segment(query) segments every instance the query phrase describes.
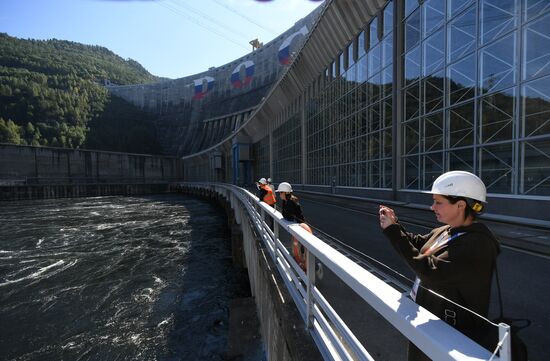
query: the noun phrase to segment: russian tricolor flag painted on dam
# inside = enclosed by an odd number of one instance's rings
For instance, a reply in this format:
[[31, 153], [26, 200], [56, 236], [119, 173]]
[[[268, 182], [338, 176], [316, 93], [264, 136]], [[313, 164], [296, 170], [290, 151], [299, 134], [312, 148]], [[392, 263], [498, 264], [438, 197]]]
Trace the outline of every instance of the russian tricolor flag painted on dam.
[[[253, 78], [255, 65], [253, 61], [247, 60], [236, 67], [233, 71], [231, 75], [231, 80], [233, 87], [238, 89], [250, 84]], [[241, 81], [241, 70], [244, 65], [245, 69], [245, 77]]]
[[286, 65], [290, 63], [290, 49], [292, 42], [294, 38], [300, 35], [306, 36], [307, 32], [308, 32], [308, 28], [304, 25], [300, 30], [292, 34], [284, 40], [279, 48], [278, 57], [280, 63], [284, 65]]
[[192, 99], [201, 99], [214, 87], [214, 83], [215, 79], [209, 76], [205, 76], [201, 78], [194, 80], [195, 94]]

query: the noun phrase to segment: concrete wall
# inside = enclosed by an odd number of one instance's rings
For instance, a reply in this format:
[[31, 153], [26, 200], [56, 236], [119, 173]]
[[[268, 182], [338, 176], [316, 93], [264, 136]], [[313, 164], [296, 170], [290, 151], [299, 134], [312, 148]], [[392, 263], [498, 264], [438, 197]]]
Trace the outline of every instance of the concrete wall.
[[169, 190], [169, 183], [183, 180], [183, 164], [181, 160], [170, 157], [70, 149], [23, 146], [7, 144], [0, 144], [0, 201], [7, 200], [46, 199], [73, 197], [150, 194], [165, 192]]
[[22, 146], [7, 144], [0, 144], [0, 184], [9, 185], [88, 183], [135, 183], [176, 181], [182, 179], [183, 171], [183, 163], [178, 159], [171, 157], [96, 151], [41, 147]]

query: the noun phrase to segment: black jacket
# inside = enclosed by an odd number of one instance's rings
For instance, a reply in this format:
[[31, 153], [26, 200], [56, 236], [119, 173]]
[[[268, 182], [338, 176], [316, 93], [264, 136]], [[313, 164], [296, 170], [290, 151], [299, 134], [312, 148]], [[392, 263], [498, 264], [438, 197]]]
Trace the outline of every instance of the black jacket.
[[282, 202], [282, 214], [285, 219], [289, 221], [293, 221], [301, 223], [305, 222], [301, 207], [298, 201], [298, 198], [294, 196], [291, 196], [290, 199], [284, 200]]
[[443, 232], [448, 232], [450, 227], [446, 226], [434, 229], [428, 235], [415, 235], [406, 232], [399, 224], [388, 226], [383, 233], [388, 237], [393, 246], [421, 280], [421, 286], [417, 293], [416, 302], [469, 337], [476, 339], [476, 330], [482, 322], [479, 318], [424, 289], [429, 289], [485, 317], [488, 313], [490, 298], [492, 275], [497, 256], [500, 250], [499, 243], [489, 229], [483, 224], [475, 222], [471, 225], [450, 230], [450, 235], [463, 234], [454, 238], [443, 248], [428, 256], [423, 255]]

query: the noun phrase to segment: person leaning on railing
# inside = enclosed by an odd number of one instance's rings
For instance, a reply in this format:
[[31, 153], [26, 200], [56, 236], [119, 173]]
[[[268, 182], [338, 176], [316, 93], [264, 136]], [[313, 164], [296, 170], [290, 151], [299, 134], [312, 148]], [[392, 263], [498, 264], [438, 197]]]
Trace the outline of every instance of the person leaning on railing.
[[[482, 342], [478, 331], [484, 321], [474, 314], [436, 295], [432, 291], [482, 316], [487, 317], [490, 299], [492, 274], [500, 248], [497, 239], [485, 225], [476, 221], [476, 216], [482, 212], [486, 201], [486, 187], [478, 177], [471, 173], [463, 171], [451, 171], [440, 176], [436, 179], [430, 192], [433, 196], [432, 208], [438, 221], [445, 224], [425, 235], [416, 235], [406, 232], [392, 209], [381, 204], [379, 210], [379, 218], [382, 231], [400, 255], [416, 274], [416, 279], [411, 291], [413, 300], [475, 341]], [[430, 360], [427, 356], [409, 342], [408, 360]]]
[[292, 188], [290, 184], [286, 182], [281, 182], [276, 191], [279, 195], [282, 201], [282, 215], [286, 220], [301, 223], [305, 222], [301, 207], [299, 203], [298, 199], [292, 192]]
[[264, 202], [271, 206], [273, 208], [276, 202], [276, 199], [272, 189], [268, 184], [265, 178], [261, 178], [257, 183], [258, 192], [258, 196], [259, 200]]

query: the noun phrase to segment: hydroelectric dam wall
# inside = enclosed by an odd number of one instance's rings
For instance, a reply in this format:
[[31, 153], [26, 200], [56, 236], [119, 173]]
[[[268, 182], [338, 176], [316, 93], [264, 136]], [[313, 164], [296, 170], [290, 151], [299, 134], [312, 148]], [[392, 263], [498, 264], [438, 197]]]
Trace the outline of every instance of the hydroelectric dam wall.
[[169, 183], [183, 180], [183, 165], [179, 159], [172, 157], [72, 149], [24, 146], [5, 144], [0, 144], [0, 200], [48, 199], [53, 198], [161, 193], [168, 191]]

